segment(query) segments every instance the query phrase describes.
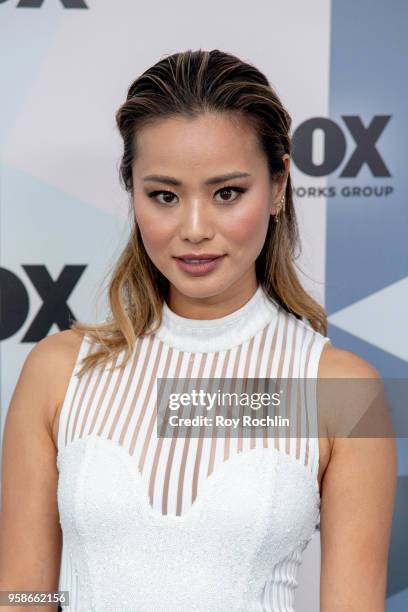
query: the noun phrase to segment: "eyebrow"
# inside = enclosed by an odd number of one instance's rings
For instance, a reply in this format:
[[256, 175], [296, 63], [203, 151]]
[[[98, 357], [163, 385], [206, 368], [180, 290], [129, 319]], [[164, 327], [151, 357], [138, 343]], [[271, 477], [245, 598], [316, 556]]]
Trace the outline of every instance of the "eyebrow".
[[[212, 185], [220, 183], [229, 180], [239, 178], [250, 177], [251, 175], [246, 172], [233, 172], [223, 175], [215, 176], [206, 180], [204, 183], [206, 185]], [[169, 185], [178, 186], [182, 185], [182, 182], [175, 178], [169, 176], [152, 174], [144, 177], [143, 181], [147, 182], [150, 181], [154, 181], [164, 183]]]

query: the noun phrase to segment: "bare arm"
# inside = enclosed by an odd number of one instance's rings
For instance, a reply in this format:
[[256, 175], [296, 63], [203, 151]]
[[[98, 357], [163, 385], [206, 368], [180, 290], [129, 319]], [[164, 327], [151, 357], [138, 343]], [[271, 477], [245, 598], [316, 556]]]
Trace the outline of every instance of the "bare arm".
[[[2, 502], [0, 518], [0, 590], [21, 590], [58, 591], [58, 586], [62, 541], [57, 504], [57, 483], [56, 450], [51, 431], [52, 418], [56, 408], [56, 382], [66, 331], [45, 338], [33, 347], [25, 361], [12, 396], [6, 419], [2, 455]], [[13, 612], [18, 609], [49, 611], [57, 609], [57, 604], [47, 606], [14, 607], [1, 608]]]
[[[388, 550], [396, 487], [397, 464], [396, 443], [394, 437], [359, 437], [338, 437], [333, 440], [331, 457], [323, 478], [321, 512], [321, 565], [320, 606], [321, 612], [384, 612], [386, 586]], [[334, 348], [326, 355], [325, 376], [335, 378], [379, 378], [378, 372], [368, 363], [348, 351], [342, 351]]]

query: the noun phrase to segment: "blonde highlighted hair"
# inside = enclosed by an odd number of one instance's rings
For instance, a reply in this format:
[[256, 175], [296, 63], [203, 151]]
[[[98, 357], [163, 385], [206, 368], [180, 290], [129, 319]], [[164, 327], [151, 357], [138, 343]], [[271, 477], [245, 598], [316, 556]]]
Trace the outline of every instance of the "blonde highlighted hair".
[[[291, 153], [291, 119], [266, 77], [255, 67], [226, 52], [218, 51], [189, 50], [167, 56], [148, 69], [130, 85], [126, 99], [116, 112], [116, 122], [123, 141], [123, 154], [120, 166], [120, 179], [126, 191], [133, 197], [132, 165], [137, 155], [137, 132], [143, 126], [158, 119], [179, 116], [193, 118], [204, 112], [225, 113], [244, 118], [251, 123], [267, 159], [271, 178], [276, 179], [284, 173], [283, 155]], [[70, 328], [82, 335], [86, 335], [99, 346], [83, 359], [80, 375], [96, 365], [103, 365], [112, 361], [115, 368], [120, 354], [125, 351], [119, 367], [123, 367], [131, 356], [137, 337], [155, 332], [161, 322], [162, 303], [168, 298], [169, 283], [147, 256], [131, 203], [129, 212], [130, 236], [124, 249], [112, 268], [108, 288], [110, 315], [104, 322], [94, 325], [76, 321]], [[279, 223], [275, 224], [271, 215], [264, 245], [255, 263], [257, 280], [269, 296], [286, 311], [309, 322], [313, 329], [327, 335], [327, 316], [324, 308], [303, 289], [295, 270], [296, 249], [300, 243], [294, 207], [290, 172], [286, 183], [285, 210], [280, 212]]]

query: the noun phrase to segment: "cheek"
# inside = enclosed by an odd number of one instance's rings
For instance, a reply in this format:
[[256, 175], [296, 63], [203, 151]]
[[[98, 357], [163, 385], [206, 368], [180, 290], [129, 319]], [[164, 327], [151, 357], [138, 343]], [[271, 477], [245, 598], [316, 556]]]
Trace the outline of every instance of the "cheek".
[[162, 214], [151, 206], [145, 206], [142, 202], [134, 207], [136, 220], [140, 230], [145, 246], [147, 250], [159, 248], [167, 242], [168, 242], [172, 232], [171, 228], [168, 223], [164, 223]]
[[263, 239], [266, 232], [269, 219], [269, 214], [264, 205], [261, 206], [254, 204], [239, 212], [241, 213], [235, 217], [228, 218], [228, 222], [225, 226], [225, 234], [229, 236], [229, 238], [235, 242], [240, 243], [249, 242], [253, 244], [257, 237], [261, 240]]

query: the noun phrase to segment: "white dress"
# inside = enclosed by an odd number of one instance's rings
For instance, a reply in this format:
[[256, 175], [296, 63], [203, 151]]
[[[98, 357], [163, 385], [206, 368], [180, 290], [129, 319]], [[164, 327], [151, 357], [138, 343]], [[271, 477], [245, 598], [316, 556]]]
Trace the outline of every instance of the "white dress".
[[[87, 337], [83, 340], [61, 410], [58, 434], [58, 504], [63, 535], [63, 544], [59, 589], [70, 591], [70, 605], [63, 609], [79, 611], [180, 612], [293, 612], [297, 570], [304, 550], [320, 523], [320, 499], [318, 483], [319, 447], [317, 435], [298, 438], [292, 428], [289, 438], [227, 436], [159, 437], [156, 429], [157, 379], [316, 378], [322, 347], [330, 340], [275, 304], [260, 287], [242, 308], [215, 320], [194, 320], [178, 316], [164, 303], [162, 325], [155, 335], [138, 338], [132, 357], [124, 369], [94, 368], [80, 379], [76, 377], [82, 356], [94, 349]], [[302, 414], [311, 424], [316, 423], [315, 395], [308, 392], [302, 400]]]

